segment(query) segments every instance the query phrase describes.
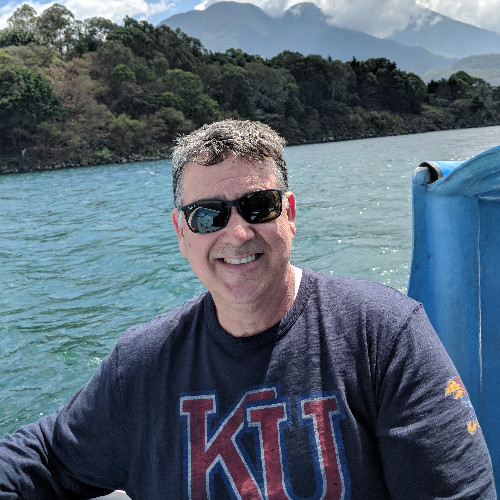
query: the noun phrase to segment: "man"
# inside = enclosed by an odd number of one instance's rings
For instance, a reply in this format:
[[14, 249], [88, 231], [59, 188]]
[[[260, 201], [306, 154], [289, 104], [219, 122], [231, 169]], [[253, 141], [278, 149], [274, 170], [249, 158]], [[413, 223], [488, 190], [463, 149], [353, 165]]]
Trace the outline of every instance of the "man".
[[480, 428], [468, 425], [470, 410], [452, 396], [464, 387], [419, 304], [388, 287], [368, 282], [325, 276], [290, 265], [289, 256], [295, 233], [296, 203], [289, 189], [281, 137], [260, 123], [229, 120], [206, 126], [179, 140], [173, 156], [175, 208], [171, 214], [181, 251], [208, 292], [165, 315], [126, 332], [89, 382], [60, 411], [5, 438], [0, 445], [0, 498], [83, 498], [122, 488], [134, 499], [317, 498], [340, 499], [373, 499], [496, 498], [490, 459]]

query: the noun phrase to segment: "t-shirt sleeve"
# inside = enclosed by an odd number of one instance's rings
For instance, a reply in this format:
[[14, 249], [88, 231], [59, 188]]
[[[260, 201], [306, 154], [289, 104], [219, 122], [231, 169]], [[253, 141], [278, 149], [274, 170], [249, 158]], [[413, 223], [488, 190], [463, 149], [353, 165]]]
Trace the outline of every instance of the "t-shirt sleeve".
[[67, 499], [86, 498], [104, 495], [123, 485], [126, 477], [126, 440], [124, 418], [125, 407], [123, 403], [118, 370], [118, 353], [116, 348], [102, 363], [89, 383], [84, 386], [62, 407], [52, 415], [42, 418], [39, 422], [28, 425], [5, 437], [0, 443], [0, 495], [2, 499], [28, 498], [33, 499], [62, 498]]
[[483, 435], [467, 392], [453, 364], [429, 322], [422, 307], [417, 307], [392, 342], [381, 348], [380, 362], [382, 367], [376, 385], [376, 393], [378, 408], [377, 435], [386, 483], [393, 498], [417, 498], [421, 500], [438, 498], [483, 499], [496, 499], [491, 463]]

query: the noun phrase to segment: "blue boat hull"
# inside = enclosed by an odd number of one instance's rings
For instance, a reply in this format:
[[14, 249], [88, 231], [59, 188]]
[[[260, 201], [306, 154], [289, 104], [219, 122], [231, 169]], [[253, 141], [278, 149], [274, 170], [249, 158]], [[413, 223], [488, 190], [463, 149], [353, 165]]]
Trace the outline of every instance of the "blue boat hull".
[[464, 162], [425, 162], [413, 174], [413, 248], [408, 295], [423, 303], [430, 320], [455, 364], [464, 382], [477, 415], [492, 457], [496, 484], [500, 484], [500, 436], [497, 418], [500, 413], [500, 171], [500, 145]]

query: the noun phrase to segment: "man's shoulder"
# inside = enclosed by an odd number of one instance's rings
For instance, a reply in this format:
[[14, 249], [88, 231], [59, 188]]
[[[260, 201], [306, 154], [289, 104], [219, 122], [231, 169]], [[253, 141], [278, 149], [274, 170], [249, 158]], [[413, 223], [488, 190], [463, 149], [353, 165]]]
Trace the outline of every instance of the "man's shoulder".
[[398, 316], [411, 314], [411, 312], [421, 307], [419, 303], [397, 290], [389, 286], [369, 280], [346, 277], [332, 274], [328, 275], [305, 269], [306, 285], [309, 289], [309, 295], [326, 307], [339, 308], [350, 311], [359, 311], [376, 314], [381, 312], [385, 315], [393, 313]]
[[116, 347], [134, 350], [149, 350], [171, 341], [177, 336], [185, 331], [187, 327], [191, 327], [196, 323], [198, 318], [204, 314], [203, 312], [206, 305], [206, 292], [187, 301], [171, 311], [157, 316], [146, 323], [136, 325], [128, 329], [119, 339]]
[[338, 292], [343, 292], [347, 295], [354, 294], [364, 296], [370, 296], [374, 294], [377, 296], [396, 298], [404, 300], [413, 300], [394, 288], [390, 286], [370, 280], [343, 276], [333, 273], [327, 274], [319, 272], [306, 268], [302, 268], [305, 276], [309, 282], [315, 283], [322, 289], [334, 289]]

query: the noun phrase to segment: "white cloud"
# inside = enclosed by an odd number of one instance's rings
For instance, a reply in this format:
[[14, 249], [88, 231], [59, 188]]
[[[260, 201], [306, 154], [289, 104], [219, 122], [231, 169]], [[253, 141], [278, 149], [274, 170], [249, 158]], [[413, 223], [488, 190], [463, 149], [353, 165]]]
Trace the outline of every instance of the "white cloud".
[[[166, 13], [165, 17], [169, 16], [169, 11], [173, 9], [175, 2], [171, 0], [158, 0], [154, 1], [136, 0], [58, 0], [57, 3], [63, 5], [74, 14], [75, 18], [79, 20], [83, 20], [90, 17], [103, 17], [119, 24], [121, 24], [125, 16], [133, 17], [137, 19], [147, 19], [159, 13]], [[12, 1], [0, 8], [0, 29], [7, 26], [7, 19], [11, 16], [15, 9], [25, 3], [33, 7], [39, 15], [47, 8], [56, 3], [56, 1], [46, 3], [30, 1], [18, 1]]]
[[381, 37], [389, 36], [397, 29], [405, 27], [409, 22], [411, 18], [415, 17], [418, 13], [419, 9], [413, 0], [358, 0], [354, 2], [351, 0], [336, 0], [332, 3], [327, 0], [320, 0], [322, 9], [329, 18], [329, 22], [334, 25], [352, 29], [360, 30], [373, 35]]
[[479, 0], [477, 3], [469, 0], [416, 0], [423, 6], [453, 19], [469, 24], [493, 31], [500, 34], [500, 5], [498, 0]]
[[20, 5], [18, 2], [11, 1], [13, 2], [9, 2], [2, 6], [0, 6], [0, 29], [6, 27], [8, 18], [12, 16], [13, 11]]
[[[282, 14], [289, 7], [301, 1], [312, 1], [316, 4], [315, 0], [232, 0], [241, 3], [251, 3], [255, 5], [260, 8], [269, 15], [273, 17], [276, 17]], [[203, 10], [211, 5], [222, 0], [204, 0], [195, 8], [198, 10]]]
[[[418, 9], [414, 0], [249, 0], [255, 4], [271, 16], [276, 17], [280, 15], [287, 9], [303, 1], [313, 1], [324, 13], [331, 24], [346, 28], [360, 30], [381, 37], [391, 34], [394, 30], [405, 26]], [[220, 0], [205, 0], [197, 6], [200, 10], [204, 9]], [[235, 0], [243, 2], [248, 0]]]
[[139, 19], [146, 19], [160, 12], [167, 12], [172, 6], [172, 1], [164, 0], [150, 2], [143, 0], [87, 0], [83, 2], [80, 0], [67, 0], [63, 3], [70, 11], [74, 13], [76, 18], [81, 19], [97, 16], [106, 18], [118, 23], [121, 23], [126, 16], [133, 17]]
[[[250, 2], [264, 10], [268, 14], [275, 17], [281, 15], [285, 10], [302, 1], [312, 1], [323, 10], [331, 23], [342, 27], [361, 30], [377, 36], [389, 36], [394, 30], [404, 28], [411, 19], [418, 20], [419, 7], [425, 7], [448, 17], [500, 33], [500, 13], [499, 0], [480, 0], [476, 2], [468, 0], [236, 0], [243, 2]], [[156, 15], [165, 17], [194, 8], [201, 10], [221, 0], [203, 0], [197, 4], [195, 0], [61, 0], [57, 2], [64, 5], [80, 20], [99, 15], [120, 24], [126, 15], [138, 19], [150, 19]], [[0, 28], [4, 28], [13, 11], [22, 4], [24, 0], [7, 0], [8, 4], [0, 7]], [[34, 7], [38, 14], [55, 2], [45, 3], [41, 0], [27, 0], [26, 3]]]
[[415, 21], [415, 25], [417, 30], [423, 29], [427, 26], [432, 26], [436, 25], [443, 20], [442, 16], [438, 15], [433, 15], [429, 12], [431, 11], [425, 11], [429, 13], [418, 17]]
[[[468, 0], [235, 0], [242, 2], [250, 2], [259, 7], [271, 16], [279, 16], [285, 10], [302, 1], [312, 1], [323, 10], [331, 23], [341, 27], [360, 30], [381, 37], [389, 36], [397, 29], [402, 29], [412, 20], [418, 20], [421, 15], [421, 7], [425, 7], [448, 17], [500, 33], [500, 11], [499, 0], [482, 0], [475, 2]], [[195, 8], [202, 10], [221, 0], [204, 0]]]

